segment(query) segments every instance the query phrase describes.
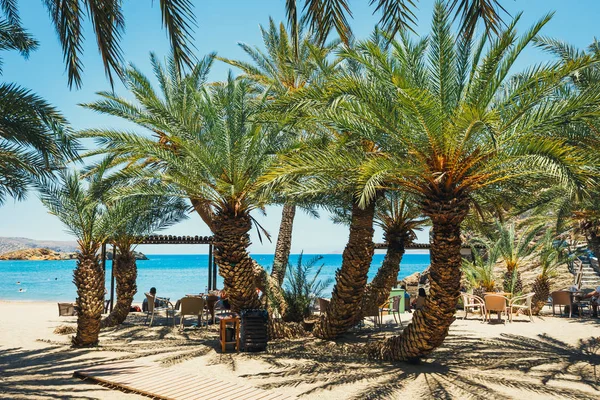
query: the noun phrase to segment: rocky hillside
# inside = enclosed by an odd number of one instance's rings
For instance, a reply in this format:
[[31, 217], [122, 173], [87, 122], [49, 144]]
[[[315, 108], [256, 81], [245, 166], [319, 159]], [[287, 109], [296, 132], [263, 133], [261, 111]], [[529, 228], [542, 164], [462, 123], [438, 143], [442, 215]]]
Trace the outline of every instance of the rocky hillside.
[[34, 261], [43, 260], [64, 260], [73, 259], [76, 257], [76, 253], [72, 252], [71, 253], [59, 252], [46, 248], [34, 248], [32, 249], [26, 249], [18, 250], [6, 253], [0, 255], [0, 260], [30, 260]]
[[73, 241], [58, 241], [40, 240], [18, 237], [0, 237], [0, 254], [26, 249], [39, 249], [43, 248], [58, 252], [63, 252], [68, 253], [77, 251], [77, 244]]

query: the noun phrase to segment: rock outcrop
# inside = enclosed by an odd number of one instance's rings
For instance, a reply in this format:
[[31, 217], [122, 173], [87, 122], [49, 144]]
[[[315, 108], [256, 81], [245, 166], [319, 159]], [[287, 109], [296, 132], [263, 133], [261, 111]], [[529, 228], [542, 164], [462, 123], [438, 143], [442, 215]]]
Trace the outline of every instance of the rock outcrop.
[[[46, 248], [29, 248], [8, 252], [0, 255], [0, 260], [28, 260], [32, 261], [55, 260], [66, 260], [75, 259], [78, 253], [74, 252], [61, 252]], [[136, 260], [149, 260], [143, 253], [138, 252], [134, 252]], [[112, 251], [107, 251], [107, 260], [112, 260]]]

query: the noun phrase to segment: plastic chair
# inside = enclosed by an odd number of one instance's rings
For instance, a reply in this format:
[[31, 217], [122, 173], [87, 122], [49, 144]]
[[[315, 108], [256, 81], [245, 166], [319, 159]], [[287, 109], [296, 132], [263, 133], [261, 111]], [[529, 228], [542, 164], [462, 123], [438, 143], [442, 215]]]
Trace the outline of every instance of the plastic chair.
[[555, 306], [559, 305], [559, 311], [562, 315], [562, 306], [569, 306], [569, 318], [572, 318], [573, 302], [572, 296], [570, 291], [563, 290], [561, 291], [555, 291], [551, 293], [552, 301], [552, 307], [553, 315], [555, 315]]
[[506, 312], [508, 316], [508, 308], [507, 306], [509, 299], [505, 296], [489, 294], [484, 297], [484, 303], [486, 314], [486, 319], [490, 322], [490, 312], [498, 312], [498, 321], [500, 321], [502, 312]]
[[380, 308], [380, 320], [382, 320], [383, 314], [383, 312], [387, 312], [393, 315], [395, 321], [397, 325], [403, 326], [400, 315], [400, 309], [401, 297], [399, 296], [393, 296], [392, 299], [391, 303], [391, 307], [384, 308]]
[[155, 303], [156, 299], [157, 298], [149, 293], [145, 293], [148, 309], [146, 317], [146, 323], [150, 316], [150, 321], [149, 326], [152, 326], [153, 320], [155, 313], [162, 311], [165, 311], [167, 319], [169, 318], [169, 313], [171, 313], [173, 318], [173, 327], [175, 324], [175, 311], [173, 306], [170, 302], [166, 301], [164, 306], [157, 306]]
[[532, 299], [535, 294], [534, 292], [519, 296], [512, 298], [509, 302], [509, 321], [512, 322], [513, 314], [513, 309], [515, 308], [518, 310], [529, 310], [529, 315], [530, 321], [533, 322], [532, 312], [531, 309], [532, 303]]
[[463, 299], [463, 307], [465, 314], [463, 319], [467, 319], [469, 309], [481, 308], [482, 322], [484, 322], [486, 318], [486, 313], [485, 302], [481, 297], [474, 295], [466, 293], [462, 293], [461, 295]]
[[180, 302], [181, 311], [180, 312], [180, 330], [184, 330], [184, 320], [186, 315], [193, 316], [198, 316], [200, 325], [202, 324], [205, 305], [205, 299], [199, 296], [189, 296], [181, 299]]

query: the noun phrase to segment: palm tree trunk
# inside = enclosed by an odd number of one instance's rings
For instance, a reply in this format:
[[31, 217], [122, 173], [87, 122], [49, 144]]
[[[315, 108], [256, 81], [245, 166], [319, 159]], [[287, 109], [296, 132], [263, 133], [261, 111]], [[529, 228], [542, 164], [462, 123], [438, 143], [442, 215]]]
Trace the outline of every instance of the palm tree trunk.
[[116, 304], [112, 311], [101, 323], [101, 328], [116, 326], [124, 322], [129, 313], [134, 296], [137, 291], [136, 281], [137, 277], [137, 268], [135, 256], [128, 245], [126, 248], [119, 248], [117, 254], [113, 254], [115, 261], [115, 268], [114, 272], [116, 283], [116, 291], [117, 299]]
[[402, 334], [367, 346], [367, 351], [372, 358], [397, 361], [416, 361], [430, 353], [442, 344], [455, 317], [456, 307], [460, 291], [461, 265], [461, 249], [460, 226], [468, 211], [468, 200], [461, 198], [454, 198], [446, 199], [434, 198], [424, 202], [423, 209], [425, 215], [429, 216], [432, 224], [431, 251], [431, 262], [429, 278], [430, 282], [430, 291], [423, 308], [414, 312], [412, 321]]
[[282, 285], [285, 275], [291, 249], [293, 225], [296, 211], [296, 206], [292, 204], [286, 203], [283, 207], [281, 221], [274, 256], [273, 267], [271, 275], [281, 285]]
[[328, 309], [321, 319], [316, 325], [313, 332], [315, 336], [325, 339], [335, 338], [353, 326], [356, 320], [356, 315], [361, 306], [367, 281], [367, 276], [374, 250], [373, 237], [373, 224], [375, 205], [373, 200], [365, 209], [361, 209], [357, 204], [353, 204], [349, 240], [343, 253], [342, 265], [336, 274], [336, 283], [333, 289], [331, 301]]
[[73, 338], [72, 343], [74, 347], [84, 347], [97, 345], [99, 336], [101, 316], [104, 308], [104, 299], [105, 283], [104, 272], [99, 262], [98, 257], [95, 252], [86, 252], [82, 251], [78, 256], [77, 266], [74, 272], [74, 282], [77, 288], [78, 297], [76, 302], [78, 311], [76, 336]]
[[219, 269], [219, 273], [224, 279], [224, 287], [233, 312], [237, 312], [243, 309], [259, 308], [260, 304], [255, 283], [254, 261], [247, 252], [250, 245], [249, 232], [251, 228], [251, 220], [249, 214], [242, 212], [233, 212], [219, 212], [214, 216], [213, 232], [214, 256]]
[[362, 310], [365, 311], [372, 310], [379, 307], [386, 302], [389, 297], [392, 288], [397, 282], [397, 278], [400, 268], [401, 260], [405, 251], [405, 245], [410, 241], [407, 232], [390, 231], [385, 233], [385, 238], [388, 245], [386, 255], [382, 264], [372, 282], [366, 287]]

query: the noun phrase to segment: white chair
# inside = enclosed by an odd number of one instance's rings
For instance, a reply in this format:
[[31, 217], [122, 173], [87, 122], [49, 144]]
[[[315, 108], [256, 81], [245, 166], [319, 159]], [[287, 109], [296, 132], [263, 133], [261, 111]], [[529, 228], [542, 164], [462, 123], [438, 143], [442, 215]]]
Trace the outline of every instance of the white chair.
[[466, 319], [469, 311], [469, 309], [473, 309], [480, 308], [482, 317], [482, 322], [484, 322], [486, 317], [486, 313], [485, 304], [484, 300], [478, 296], [466, 293], [462, 293], [461, 295], [463, 299], [463, 307], [465, 314], [463, 319]]
[[156, 305], [156, 297], [149, 293], [145, 293], [148, 308], [146, 318], [146, 323], [150, 316], [150, 321], [149, 326], [152, 326], [153, 320], [155, 314], [161, 311], [165, 311], [167, 319], [169, 319], [169, 314], [171, 314], [173, 321], [173, 327], [175, 324], [175, 310], [173, 305], [169, 301], [165, 299], [159, 298], [160, 305]]
[[535, 294], [534, 292], [519, 296], [512, 298], [509, 302], [509, 321], [512, 322], [513, 314], [513, 309], [522, 310], [528, 310], [529, 314], [530, 321], [533, 322], [531, 307], [532, 305], [532, 299]]

